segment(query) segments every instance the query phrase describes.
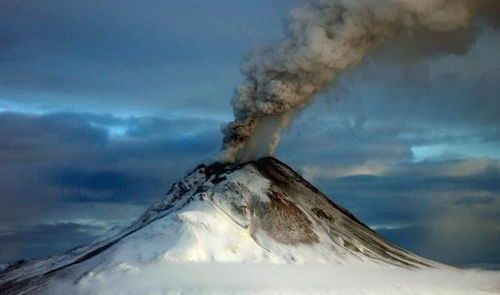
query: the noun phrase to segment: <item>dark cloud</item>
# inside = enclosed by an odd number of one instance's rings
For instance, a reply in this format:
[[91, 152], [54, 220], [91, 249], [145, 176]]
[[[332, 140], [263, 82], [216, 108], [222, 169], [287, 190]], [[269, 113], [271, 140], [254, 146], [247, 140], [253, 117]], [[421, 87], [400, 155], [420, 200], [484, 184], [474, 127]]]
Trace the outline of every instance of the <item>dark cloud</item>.
[[457, 222], [457, 226], [440, 225], [436, 223], [432, 225], [412, 227], [405, 227], [393, 229], [381, 229], [377, 231], [388, 239], [402, 247], [425, 257], [446, 263], [458, 266], [475, 266], [490, 265], [490, 267], [498, 269], [500, 265], [500, 253], [497, 246], [500, 242], [500, 231], [496, 228], [480, 226], [468, 226], [460, 228], [462, 224]]
[[500, 184], [498, 181], [498, 177], [490, 175], [484, 175], [457, 177], [437, 176], [422, 177], [402, 174], [399, 176], [352, 176], [340, 178], [332, 184], [339, 190], [351, 190], [355, 188], [365, 192], [380, 192], [384, 193], [399, 192], [403, 191], [408, 192], [426, 193], [431, 192], [454, 192], [468, 190], [484, 190], [498, 192], [500, 193]]
[[494, 25], [496, 26], [500, 26], [500, 4], [498, 1], [494, 0], [477, 0], [479, 1], [475, 1], [474, 5], [476, 5], [477, 9], [481, 14], [485, 16], [486, 20], [490, 22]]
[[80, 245], [84, 245], [96, 238], [98, 234], [103, 234], [103, 228], [93, 225], [86, 225], [71, 223], [57, 223], [55, 224], [39, 224], [33, 227], [26, 228], [12, 232], [0, 232], [0, 259], [0, 263], [12, 262], [16, 260], [38, 258], [43, 252], [43, 255], [54, 255], [63, 253], [76, 246]]
[[79, 189], [84, 188], [95, 191], [107, 191], [120, 189], [132, 181], [127, 175], [110, 171], [100, 171], [89, 173], [76, 170], [65, 170], [59, 172], [54, 178], [54, 184], [58, 185], [64, 188], [74, 188]]
[[5, 112], [0, 114], [0, 146], [0, 158], [3, 162], [10, 161], [18, 163], [23, 162], [28, 162], [32, 164], [38, 161], [46, 161], [54, 157], [59, 158], [63, 155], [71, 158], [71, 153], [75, 152], [74, 148], [79, 145], [79, 150], [92, 149], [101, 147], [107, 143], [107, 132], [102, 128], [95, 128], [91, 126], [84, 116], [80, 117], [69, 114], [57, 114], [42, 116]]
[[145, 195], [151, 195], [163, 182], [156, 177], [151, 176], [133, 175], [130, 173], [109, 171], [105, 170], [101, 171], [87, 171], [72, 168], [74, 169], [62, 169], [56, 172], [48, 183], [60, 190], [63, 196], [63, 200], [73, 202], [122, 202], [133, 201], [143, 203], [147, 201], [143, 199]]
[[472, 205], [479, 205], [492, 204], [496, 202], [496, 201], [495, 197], [491, 196], [478, 196], [464, 195], [466, 196], [461, 196], [457, 198], [456, 198], [454, 203], [458, 205], [467, 205], [465, 206]]
[[[209, 123], [205, 120], [181, 118], [172, 120], [146, 117], [140, 118], [120, 118], [107, 115], [64, 113], [39, 115], [5, 112], [0, 114], [0, 157], [2, 161], [0, 176], [4, 184], [2, 188], [3, 194], [0, 204], [2, 227], [26, 226], [45, 217], [48, 211], [64, 203], [100, 202], [133, 203], [147, 206], [161, 197], [170, 185], [198, 163], [213, 161], [217, 153], [219, 143], [218, 122], [214, 121]], [[87, 218], [92, 218], [91, 210]]]
[[21, 1], [0, 1], [0, 99], [11, 101], [54, 106], [74, 109], [75, 103], [81, 109], [101, 109], [114, 112], [165, 113], [173, 108], [192, 109], [199, 104], [198, 111], [209, 109], [220, 116], [221, 109], [230, 111], [228, 103], [234, 85], [239, 78], [238, 63], [247, 48], [263, 39], [270, 39], [278, 35], [281, 28], [281, 18], [276, 18], [276, 14], [284, 15], [293, 1], [227, 1], [217, 4], [197, 0], [183, 1], [162, 1], [152, 0], [142, 4], [135, 1], [104, 2], [100, 1], [66, 1], [54, 0], [43, 2]]

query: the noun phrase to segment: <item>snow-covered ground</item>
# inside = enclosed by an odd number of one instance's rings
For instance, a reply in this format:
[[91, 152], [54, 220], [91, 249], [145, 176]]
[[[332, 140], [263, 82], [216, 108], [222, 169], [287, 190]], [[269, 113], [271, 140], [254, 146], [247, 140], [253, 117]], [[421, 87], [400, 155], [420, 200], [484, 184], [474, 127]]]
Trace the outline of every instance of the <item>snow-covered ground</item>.
[[487, 295], [500, 294], [500, 273], [496, 272], [426, 269], [428, 270], [413, 270], [371, 266], [296, 265], [257, 263], [193, 263], [173, 264], [156, 263], [141, 268], [125, 267], [119, 271], [95, 276], [85, 276], [76, 286], [70, 282], [56, 281], [45, 295], [85, 294], [90, 295], [149, 295], [172, 294], [328, 294], [354, 294], [406, 295], [411, 294]]

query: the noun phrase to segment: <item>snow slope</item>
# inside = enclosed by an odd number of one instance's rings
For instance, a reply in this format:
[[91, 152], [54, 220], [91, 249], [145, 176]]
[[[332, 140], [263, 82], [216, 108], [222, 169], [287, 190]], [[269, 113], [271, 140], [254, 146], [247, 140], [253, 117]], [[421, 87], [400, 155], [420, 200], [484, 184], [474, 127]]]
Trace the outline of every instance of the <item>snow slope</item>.
[[459, 270], [430, 261], [403, 250], [391, 244], [364, 225], [347, 211], [331, 201], [286, 165], [273, 158], [264, 158], [257, 161], [238, 165], [216, 163], [209, 166], [201, 165], [179, 182], [174, 184], [163, 200], [149, 209], [128, 228], [109, 233], [91, 245], [75, 249], [63, 255], [12, 266], [0, 274], [0, 294], [255, 294], [498, 294], [500, 290], [500, 278], [497, 273]]

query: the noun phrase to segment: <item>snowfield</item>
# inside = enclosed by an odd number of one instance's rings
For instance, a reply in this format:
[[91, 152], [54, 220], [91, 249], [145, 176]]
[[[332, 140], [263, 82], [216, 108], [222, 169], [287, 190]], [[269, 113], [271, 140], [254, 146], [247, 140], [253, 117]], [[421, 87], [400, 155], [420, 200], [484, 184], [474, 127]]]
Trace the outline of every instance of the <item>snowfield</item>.
[[46, 295], [82, 294], [103, 295], [218, 294], [307, 294], [361, 294], [400, 295], [408, 294], [473, 295], [500, 294], [500, 274], [493, 272], [453, 270], [413, 270], [371, 266], [294, 265], [250, 263], [176, 263], [172, 264], [156, 263], [143, 267], [125, 266], [114, 271], [98, 274], [90, 274], [81, 279], [76, 286], [70, 282], [62, 281], [53, 282]]
[[129, 227], [109, 233], [88, 246], [77, 248], [63, 255], [12, 266], [0, 274], [0, 295], [26, 294], [63, 295], [148, 295], [171, 294], [451, 294], [500, 294], [500, 273], [475, 270], [460, 270], [431, 261], [394, 246], [364, 225], [347, 211], [329, 200], [286, 165], [272, 157], [241, 165], [222, 165], [200, 166], [178, 183], [174, 184], [164, 200], [149, 209]]

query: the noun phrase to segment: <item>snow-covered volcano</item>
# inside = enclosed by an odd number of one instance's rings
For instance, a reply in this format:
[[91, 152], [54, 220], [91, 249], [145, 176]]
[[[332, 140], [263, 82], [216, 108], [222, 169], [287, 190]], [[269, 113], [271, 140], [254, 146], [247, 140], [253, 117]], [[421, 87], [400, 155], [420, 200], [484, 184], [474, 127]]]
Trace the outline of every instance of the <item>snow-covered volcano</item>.
[[[290, 294], [308, 286], [335, 294], [351, 294], [349, 290], [362, 290], [351, 284], [343, 287], [333, 279], [351, 273], [350, 279], [359, 275], [358, 284], [363, 285], [362, 274], [388, 271], [394, 275], [436, 272], [436, 269], [451, 272], [460, 277], [458, 271], [412, 254], [389, 243], [343, 208], [334, 203], [286, 165], [274, 158], [269, 157], [243, 164], [224, 164], [200, 165], [182, 180], [174, 184], [162, 201], [150, 208], [129, 227], [109, 233], [89, 246], [77, 248], [63, 255], [13, 265], [0, 274], [0, 294], [190, 294], [226, 292], [233, 294], [246, 288], [245, 295], [256, 289], [272, 293], [277, 289], [290, 288], [283, 294]], [[490, 278], [482, 275], [474, 278], [483, 286], [485, 294], [491, 289]], [[397, 294], [405, 293], [397, 285], [390, 282]], [[261, 279], [248, 283], [250, 278], [260, 273]], [[389, 275], [376, 280], [392, 280], [395, 276]], [[283, 285], [278, 283], [284, 276], [288, 277]], [[459, 285], [457, 291], [471, 291]], [[293, 281], [306, 280], [295, 287]], [[415, 291], [419, 282], [407, 291]], [[388, 294], [388, 289], [383, 289], [382, 293]], [[350, 281], [345, 277], [342, 282]]]

